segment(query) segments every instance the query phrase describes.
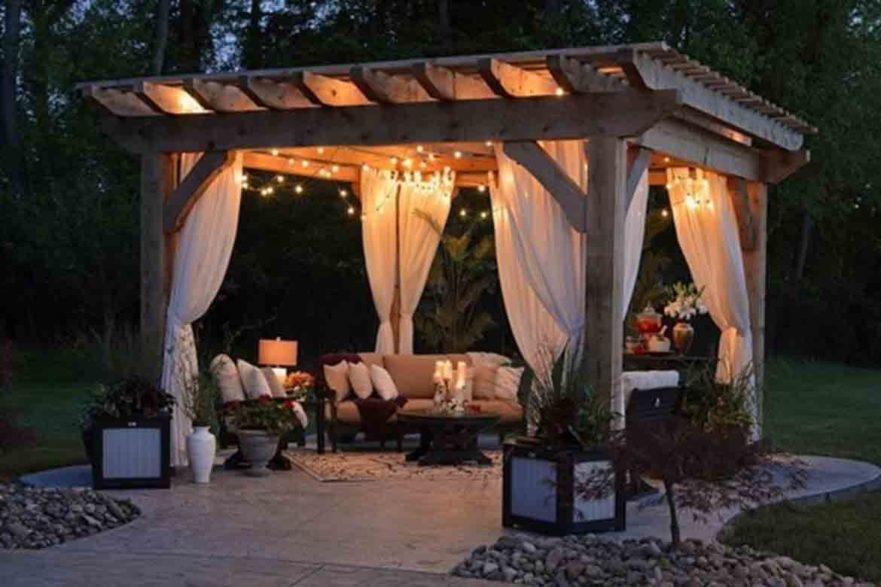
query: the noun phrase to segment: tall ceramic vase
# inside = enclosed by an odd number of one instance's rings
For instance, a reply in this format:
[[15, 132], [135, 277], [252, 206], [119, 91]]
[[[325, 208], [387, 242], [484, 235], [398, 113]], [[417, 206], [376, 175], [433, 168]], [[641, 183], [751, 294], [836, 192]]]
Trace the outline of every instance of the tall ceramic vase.
[[216, 448], [216, 439], [207, 426], [196, 426], [191, 434], [187, 436], [186, 443], [189, 460], [194, 482], [204, 484], [209, 483], [212, 470], [214, 463]]
[[672, 328], [672, 335], [674, 346], [681, 356], [682, 355], [686, 354], [690, 348], [694, 337], [694, 329], [688, 322], [680, 321]]

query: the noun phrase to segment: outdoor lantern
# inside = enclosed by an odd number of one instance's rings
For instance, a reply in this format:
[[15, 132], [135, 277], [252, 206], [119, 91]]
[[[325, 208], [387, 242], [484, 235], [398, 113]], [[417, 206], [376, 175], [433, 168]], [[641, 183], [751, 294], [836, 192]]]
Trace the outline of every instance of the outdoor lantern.
[[283, 383], [287, 373], [287, 367], [291, 367], [296, 366], [297, 362], [298, 342], [291, 340], [283, 340], [277, 337], [276, 339], [263, 339], [259, 340], [258, 354], [258, 363], [262, 365], [270, 366], [278, 379]]

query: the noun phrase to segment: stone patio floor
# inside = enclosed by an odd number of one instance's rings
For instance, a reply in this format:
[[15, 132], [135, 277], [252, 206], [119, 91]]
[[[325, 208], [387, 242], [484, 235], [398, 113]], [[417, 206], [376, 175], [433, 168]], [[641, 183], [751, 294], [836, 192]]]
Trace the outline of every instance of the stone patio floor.
[[[170, 490], [139, 490], [110, 492], [128, 498], [141, 508], [142, 515], [130, 524], [100, 534], [41, 551], [0, 551], [0, 585], [111, 585], [120, 583], [143, 585], [350, 585], [479, 586], [486, 582], [453, 578], [445, 575], [476, 546], [495, 541], [501, 534], [501, 479], [450, 482], [383, 480], [359, 482], [319, 482], [297, 468], [260, 479], [245, 477], [241, 473], [216, 470], [209, 486], [197, 486], [181, 475]], [[791, 497], [831, 498], [881, 485], [881, 469], [866, 463], [821, 457], [802, 457], [809, 465], [808, 486]], [[627, 532], [605, 535], [612, 539], [645, 536], [667, 537], [667, 516], [662, 504], [645, 507], [629, 503]], [[738, 513], [731, 510], [700, 524], [686, 513], [682, 516], [683, 536], [712, 540], [725, 521]], [[24, 480], [35, 484], [63, 485], [83, 474], [83, 468], [70, 468], [28, 477]]]

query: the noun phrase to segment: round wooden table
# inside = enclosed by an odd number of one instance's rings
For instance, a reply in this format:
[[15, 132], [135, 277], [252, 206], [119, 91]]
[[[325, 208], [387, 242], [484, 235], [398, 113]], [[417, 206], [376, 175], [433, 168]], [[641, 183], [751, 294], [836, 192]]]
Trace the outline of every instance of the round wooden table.
[[478, 449], [478, 437], [480, 432], [496, 424], [499, 419], [499, 415], [488, 412], [440, 412], [432, 410], [409, 410], [405, 408], [396, 413], [399, 424], [411, 429], [419, 430], [420, 436], [420, 446], [405, 456], [408, 462], [417, 461], [419, 465], [455, 465], [472, 462], [481, 465], [490, 465], [493, 461]]

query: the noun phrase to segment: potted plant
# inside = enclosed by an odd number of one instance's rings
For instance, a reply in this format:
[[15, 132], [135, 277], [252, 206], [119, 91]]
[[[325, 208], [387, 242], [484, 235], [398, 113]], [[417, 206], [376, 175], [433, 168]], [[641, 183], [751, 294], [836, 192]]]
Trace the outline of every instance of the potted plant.
[[85, 449], [93, 470], [93, 485], [97, 488], [170, 487], [170, 419], [175, 399], [160, 389], [148, 379], [134, 374], [103, 386], [90, 400], [86, 406], [82, 426], [82, 435]]
[[692, 343], [694, 336], [694, 330], [689, 321], [698, 314], [706, 314], [708, 310], [701, 298], [705, 288], [697, 288], [694, 283], [685, 284], [681, 282], [677, 282], [666, 291], [670, 300], [664, 308], [664, 314], [678, 320], [672, 330], [673, 345], [681, 355], [686, 354]]
[[229, 403], [230, 418], [244, 458], [252, 466], [244, 472], [255, 477], [268, 475], [267, 465], [278, 449], [280, 437], [291, 430], [294, 426], [292, 415], [294, 407], [293, 401], [289, 400], [281, 402], [275, 401], [268, 396], [262, 396], [258, 400]]
[[[565, 352], [555, 363], [548, 379], [535, 378], [527, 407], [528, 417], [535, 426], [535, 436], [518, 438], [505, 444], [503, 463], [503, 526], [555, 535], [624, 529], [624, 503], [612, 461], [604, 449], [609, 433], [611, 414], [608, 403], [587, 384], [580, 358], [574, 353]], [[576, 487], [584, 484], [586, 479], [602, 478], [604, 486], [597, 488], [593, 496], [576, 493]], [[597, 475], [598, 470], [608, 474]]]
[[193, 430], [187, 437], [186, 442], [188, 458], [194, 482], [199, 483], [209, 483], [216, 452], [216, 439], [211, 430], [217, 423], [216, 405], [219, 395], [219, 391], [214, 383], [213, 378], [204, 374], [193, 380], [185, 387], [184, 402], [184, 409], [188, 417], [192, 420]]

